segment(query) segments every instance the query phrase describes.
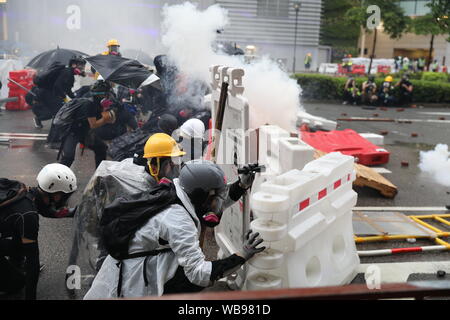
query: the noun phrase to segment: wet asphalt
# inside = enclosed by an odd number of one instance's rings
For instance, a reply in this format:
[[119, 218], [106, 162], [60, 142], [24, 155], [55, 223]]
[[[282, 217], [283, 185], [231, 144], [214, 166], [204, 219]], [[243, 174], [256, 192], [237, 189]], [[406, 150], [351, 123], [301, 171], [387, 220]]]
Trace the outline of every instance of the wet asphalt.
[[[365, 188], [357, 188], [358, 196], [358, 206], [441, 206], [450, 205], [450, 189], [436, 184], [429, 175], [420, 172], [418, 167], [420, 151], [431, 150], [438, 143], [450, 144], [450, 123], [431, 122], [412, 123], [376, 122], [338, 121], [339, 129], [353, 129], [360, 133], [365, 132], [379, 133], [387, 130], [384, 148], [391, 152], [389, 163], [383, 166], [393, 173], [383, 175], [398, 187], [398, 195], [393, 199], [383, 198], [378, 192]], [[54, 299], [61, 300], [82, 298], [86, 290], [81, 290], [72, 295], [65, 290], [65, 274], [73, 233], [71, 219], [51, 219], [41, 218], [39, 237], [41, 263], [47, 265], [40, 277], [37, 294], [39, 299]], [[35, 185], [37, 172], [45, 165], [56, 161], [57, 151], [46, 147], [45, 141], [13, 139], [9, 144], [0, 143], [0, 176], [20, 180], [29, 185]], [[397, 108], [368, 110], [358, 106], [346, 106], [334, 103], [320, 103], [304, 102], [305, 109], [311, 114], [333, 120], [352, 117], [375, 117], [374, 114], [378, 114], [378, 118], [439, 120], [442, 116], [450, 121], [450, 108], [413, 108], [397, 111]], [[1, 110], [0, 115], [0, 133], [18, 133], [47, 134], [51, 123], [45, 121], [43, 130], [34, 128], [31, 111], [11, 111]], [[72, 168], [77, 176], [80, 191], [72, 196], [70, 204], [75, 205], [81, 197], [81, 193], [94, 171], [95, 164], [93, 154], [89, 149], [81, 156], [79, 149]], [[360, 259], [362, 263], [421, 261], [449, 261], [450, 253], [442, 252], [440, 253], [421, 253]], [[217, 250], [212, 236], [207, 241], [206, 254], [208, 258], [213, 259]], [[390, 247], [383, 243], [357, 246], [361, 250]], [[394, 242], [392, 246], [404, 247], [412, 245], [406, 242]], [[226, 290], [225, 285], [221, 284], [211, 290]], [[408, 167], [401, 167], [402, 160], [410, 163]], [[411, 133], [418, 133], [416, 138], [411, 137]], [[424, 245], [432, 244], [425, 241]], [[420, 241], [414, 245], [421, 245]]]

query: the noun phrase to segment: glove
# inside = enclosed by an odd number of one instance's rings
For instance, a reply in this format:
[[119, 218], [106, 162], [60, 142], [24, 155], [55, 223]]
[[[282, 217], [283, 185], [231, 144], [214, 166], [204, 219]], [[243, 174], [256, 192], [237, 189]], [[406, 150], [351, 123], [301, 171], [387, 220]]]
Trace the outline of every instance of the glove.
[[113, 110], [109, 110], [111, 111], [106, 111], [102, 112], [102, 118], [104, 118], [107, 123], [114, 123], [116, 119], [115, 118], [115, 114]]
[[255, 172], [250, 172], [246, 173], [239, 175], [239, 186], [243, 189], [248, 190], [252, 185], [254, 181], [255, 177]]
[[263, 251], [267, 248], [266, 247], [256, 248], [257, 246], [263, 242], [263, 239], [259, 237], [261, 235], [258, 233], [254, 233], [253, 235], [253, 231], [249, 230], [246, 235], [245, 237], [245, 241], [240, 256], [241, 256], [247, 261], [253, 257], [254, 255]]

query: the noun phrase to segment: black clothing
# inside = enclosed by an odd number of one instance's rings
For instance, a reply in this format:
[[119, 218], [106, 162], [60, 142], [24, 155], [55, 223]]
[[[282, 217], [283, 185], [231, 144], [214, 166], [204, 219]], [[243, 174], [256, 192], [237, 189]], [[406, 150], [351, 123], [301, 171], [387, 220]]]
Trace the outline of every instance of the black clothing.
[[82, 101], [82, 105], [76, 114], [75, 119], [81, 119], [74, 122], [72, 125], [70, 132], [63, 140], [61, 147], [61, 158], [59, 162], [60, 163], [70, 167], [74, 161], [77, 144], [81, 143], [95, 152], [95, 157], [96, 167], [98, 167], [101, 162], [106, 159], [107, 144], [96, 135], [95, 129], [91, 131], [88, 118], [96, 118], [97, 120], [101, 118], [102, 109], [98, 100], [95, 98], [85, 99]]
[[404, 89], [403, 85], [409, 86], [407, 87], [412, 86], [412, 83], [408, 80], [402, 80], [400, 84], [399, 91], [399, 103], [401, 106], [405, 106], [411, 103], [412, 101], [412, 92], [409, 92], [405, 87]]
[[[0, 224], [0, 291], [5, 291], [8, 293], [14, 293], [20, 290], [25, 286], [25, 295], [26, 299], [36, 299], [36, 290], [39, 273], [39, 250], [38, 246], [39, 218], [39, 214], [51, 218], [56, 218], [55, 211], [51, 211], [44, 205], [37, 188], [30, 188], [25, 196], [1, 209]], [[22, 244], [22, 238], [36, 241], [34, 243]], [[23, 260], [25, 258], [24, 274], [20, 264]]]
[[72, 88], [74, 84], [75, 80], [75, 78], [73, 70], [71, 67], [65, 67], [67, 68], [63, 69], [57, 78], [55, 83], [54, 86], [54, 93], [58, 98], [63, 99], [67, 96], [68, 96], [72, 99], [74, 99], [76, 95], [72, 92]]

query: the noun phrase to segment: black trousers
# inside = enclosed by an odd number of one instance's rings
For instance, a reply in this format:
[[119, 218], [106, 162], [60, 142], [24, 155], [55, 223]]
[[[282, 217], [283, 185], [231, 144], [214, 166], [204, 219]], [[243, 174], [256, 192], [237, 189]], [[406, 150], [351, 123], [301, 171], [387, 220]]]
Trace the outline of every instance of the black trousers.
[[58, 162], [69, 167], [71, 166], [75, 158], [75, 154], [78, 143], [84, 143], [86, 147], [95, 152], [95, 157], [96, 169], [104, 159], [106, 161], [107, 151], [107, 147], [106, 143], [91, 131], [84, 140], [74, 133], [70, 133], [63, 141], [61, 147], [61, 158]]
[[39, 103], [40, 104], [36, 104], [32, 105], [32, 111], [38, 120], [43, 121], [50, 120], [55, 115], [53, 110], [47, 107], [46, 105]]
[[18, 292], [25, 287], [25, 275], [10, 262], [4, 256], [0, 255], [0, 292], [10, 293], [10, 294]]

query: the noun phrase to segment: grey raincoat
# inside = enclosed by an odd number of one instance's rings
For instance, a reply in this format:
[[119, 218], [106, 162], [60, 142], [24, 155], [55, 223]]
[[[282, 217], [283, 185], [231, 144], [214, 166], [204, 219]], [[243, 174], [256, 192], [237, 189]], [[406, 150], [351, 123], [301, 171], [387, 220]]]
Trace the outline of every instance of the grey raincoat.
[[[212, 268], [212, 262], [206, 261], [199, 244], [200, 223], [190, 199], [180, 186], [178, 179], [174, 179], [177, 195], [185, 207], [175, 204], [153, 217], [137, 231], [130, 243], [129, 254], [158, 250], [170, 247], [172, 251], [165, 252], [158, 255], [148, 257], [146, 265], [144, 265], [145, 257], [123, 260], [122, 287], [121, 291], [123, 297], [138, 297], [154, 295], [162, 296], [165, 283], [174, 276], [178, 266], [182, 266], [187, 277], [193, 284], [204, 287], [211, 285], [210, 280]], [[84, 299], [94, 299], [117, 298], [117, 289], [119, 277], [119, 269], [117, 260], [108, 255]], [[148, 286], [146, 287], [143, 278], [144, 267], [148, 281]], [[169, 245], [160, 245], [159, 238], [167, 241]]]

